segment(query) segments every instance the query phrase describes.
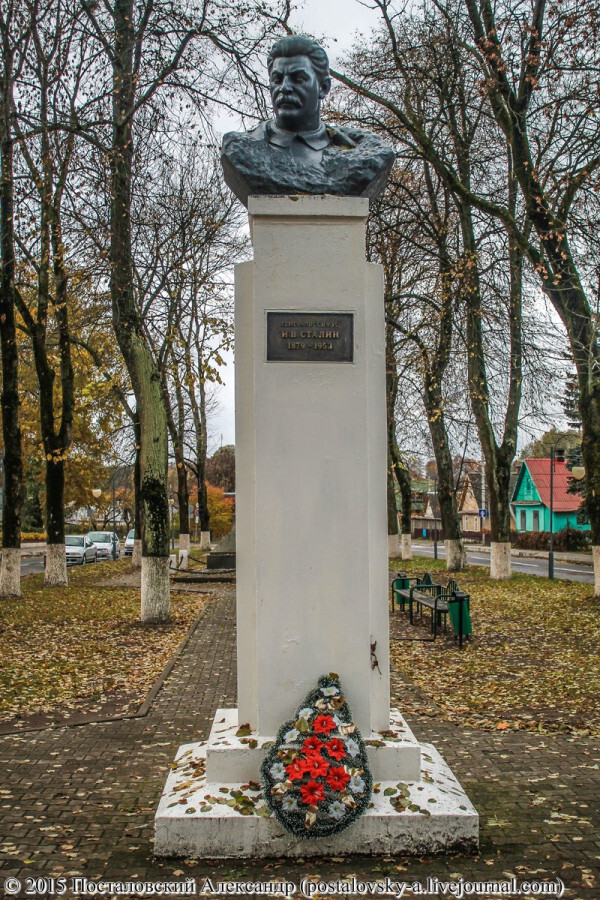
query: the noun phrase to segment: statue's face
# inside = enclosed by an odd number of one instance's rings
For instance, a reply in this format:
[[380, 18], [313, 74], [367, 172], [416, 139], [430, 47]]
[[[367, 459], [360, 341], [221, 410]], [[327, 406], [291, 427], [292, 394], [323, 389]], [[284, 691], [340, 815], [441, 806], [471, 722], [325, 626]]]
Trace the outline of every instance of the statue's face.
[[292, 57], [279, 57], [274, 60], [270, 76], [270, 90], [276, 122], [284, 129], [292, 131], [308, 131], [317, 129], [320, 122], [320, 101], [324, 98], [324, 93], [320, 85], [310, 59], [305, 56], [294, 56]]

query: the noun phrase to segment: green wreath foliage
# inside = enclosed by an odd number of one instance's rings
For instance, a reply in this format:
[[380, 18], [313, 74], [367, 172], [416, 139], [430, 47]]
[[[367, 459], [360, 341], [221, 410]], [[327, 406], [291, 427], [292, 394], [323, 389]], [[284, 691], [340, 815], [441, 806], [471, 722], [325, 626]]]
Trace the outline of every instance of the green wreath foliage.
[[314, 838], [334, 835], [346, 830], [368, 807], [371, 799], [373, 783], [364, 742], [354, 723], [337, 674], [321, 676], [316, 688], [311, 691], [296, 711], [294, 718], [284, 723], [278, 732], [275, 743], [263, 761], [261, 772], [265, 801], [283, 827], [299, 838]]

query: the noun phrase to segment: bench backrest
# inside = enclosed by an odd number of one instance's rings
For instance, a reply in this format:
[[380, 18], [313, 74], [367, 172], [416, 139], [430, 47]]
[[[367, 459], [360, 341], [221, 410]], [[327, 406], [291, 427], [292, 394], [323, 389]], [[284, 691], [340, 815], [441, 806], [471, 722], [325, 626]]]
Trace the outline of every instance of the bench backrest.
[[417, 581], [421, 585], [431, 585], [433, 584], [433, 580], [431, 575], [429, 572], [425, 572], [422, 578]]

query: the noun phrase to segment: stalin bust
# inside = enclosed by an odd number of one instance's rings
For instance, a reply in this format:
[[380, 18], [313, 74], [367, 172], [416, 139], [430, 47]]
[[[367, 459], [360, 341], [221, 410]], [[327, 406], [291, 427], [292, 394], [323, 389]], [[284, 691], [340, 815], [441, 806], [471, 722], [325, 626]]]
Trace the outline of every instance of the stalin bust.
[[242, 133], [232, 132], [224, 135], [221, 159], [226, 183], [247, 208], [249, 195], [330, 194], [341, 196], [361, 196], [373, 199], [384, 190], [395, 159], [394, 151], [376, 135], [361, 130], [328, 126], [321, 122], [320, 105], [331, 89], [328, 55], [318, 43], [304, 36], [288, 36], [278, 41], [271, 50], [267, 62], [274, 119], [261, 123], [251, 131]]

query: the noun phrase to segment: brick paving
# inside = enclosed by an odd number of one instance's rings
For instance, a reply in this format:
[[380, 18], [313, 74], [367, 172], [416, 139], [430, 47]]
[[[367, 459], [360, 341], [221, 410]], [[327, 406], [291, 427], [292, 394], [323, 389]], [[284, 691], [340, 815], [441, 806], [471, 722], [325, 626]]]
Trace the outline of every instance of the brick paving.
[[[328, 880], [351, 875], [361, 878], [401, 880], [463, 878], [472, 880], [561, 878], [569, 900], [600, 899], [600, 750], [596, 738], [516, 732], [493, 733], [449, 724], [429, 708], [429, 715], [408, 718], [419, 739], [434, 743], [448, 761], [481, 815], [481, 846], [479, 855], [412, 859], [398, 858], [309, 861], [223, 861], [157, 860], [152, 857], [153, 818], [168, 768], [180, 743], [206, 738], [217, 706], [235, 706], [235, 622], [233, 588], [220, 588], [220, 598], [208, 604], [190, 641], [177, 660], [146, 716], [0, 736], [0, 895], [5, 877], [51, 877], [82, 875], [91, 878], [160, 880], [193, 877], [201, 884], [203, 878], [249, 880], [287, 877], [297, 883], [310, 874]], [[393, 689], [394, 704], [402, 708], [402, 696], [415, 687], [394, 676]], [[33, 896], [53, 896], [49, 890]]]

